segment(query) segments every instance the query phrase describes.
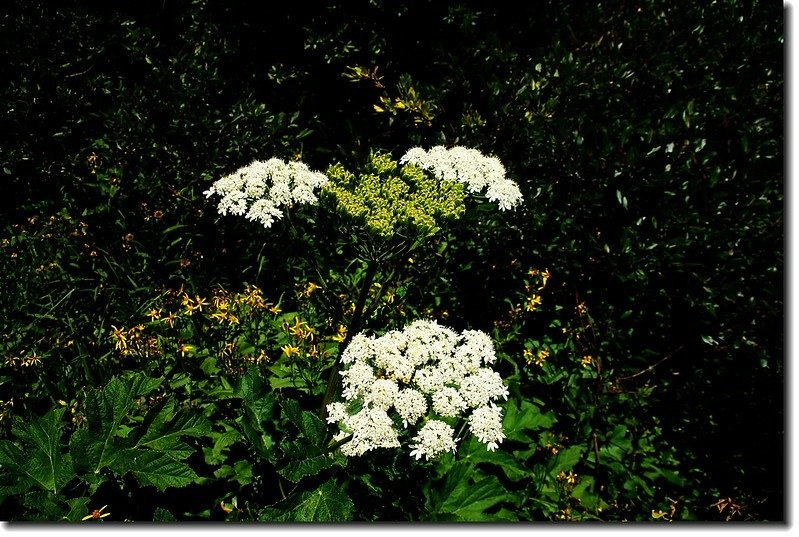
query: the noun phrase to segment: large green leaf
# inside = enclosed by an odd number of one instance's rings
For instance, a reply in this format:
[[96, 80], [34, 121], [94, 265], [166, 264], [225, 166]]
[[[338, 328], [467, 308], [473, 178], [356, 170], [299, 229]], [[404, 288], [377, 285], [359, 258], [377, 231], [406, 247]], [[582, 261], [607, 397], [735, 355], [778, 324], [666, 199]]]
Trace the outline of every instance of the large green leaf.
[[136, 447], [147, 447], [160, 451], [171, 451], [183, 444], [178, 439], [185, 436], [194, 437], [200, 437], [209, 434], [211, 429], [211, 424], [202, 414], [189, 412], [181, 409], [174, 414], [174, 400], [170, 400], [170, 404], [166, 405], [158, 411], [158, 418], [153, 421], [145, 433], [136, 443]]
[[518, 408], [515, 403], [509, 402], [505, 408], [505, 415], [503, 421], [503, 429], [508, 439], [523, 442], [532, 442], [533, 440], [527, 432], [536, 431], [549, 428], [557, 421], [551, 412], [541, 413], [540, 408], [529, 401], [522, 401]]
[[509, 453], [500, 449], [495, 451], [487, 451], [486, 446], [473, 437], [471, 437], [462, 444], [459, 450], [459, 458], [472, 464], [484, 463], [500, 467], [508, 478], [514, 481], [518, 481], [531, 475], [519, 460]]
[[185, 463], [178, 460], [169, 453], [137, 448], [121, 450], [121, 456], [116, 459], [113, 469], [118, 473], [123, 474], [129, 471], [134, 475], [142, 486], [152, 485], [162, 491], [170, 487], [182, 487], [195, 482], [198, 478], [197, 474]]
[[69, 482], [73, 475], [73, 468], [70, 455], [62, 453], [61, 439], [63, 432], [62, 417], [66, 409], [62, 407], [51, 410], [43, 417], [24, 422], [20, 419], [16, 419], [11, 431], [23, 445], [23, 450], [11, 442], [5, 441], [0, 444], [0, 464], [15, 472], [20, 480], [19, 487], [9, 483], [3, 483], [4, 493], [13, 493], [25, 491], [31, 485], [35, 485], [44, 490], [57, 493]]
[[507, 519], [507, 512], [499, 510], [496, 515], [485, 511], [503, 502], [513, 500], [495, 476], [487, 476], [475, 468], [469, 461], [457, 461], [447, 474], [441, 487], [431, 489], [427, 492], [429, 511], [434, 520], [467, 521], [492, 521]]
[[86, 410], [87, 428], [76, 431], [71, 441], [70, 450], [75, 460], [81, 460], [80, 468], [97, 474], [102, 468], [112, 465], [119, 453], [119, 447], [114, 440], [120, 430], [120, 426], [135, 406], [136, 398], [149, 394], [161, 384], [162, 379], [150, 378], [143, 375], [134, 375], [123, 379], [118, 377], [111, 380], [103, 390], [90, 392], [86, 400]]
[[299, 496], [282, 508], [266, 508], [260, 517], [262, 521], [324, 522], [332, 522], [347, 521], [351, 519], [353, 510], [353, 503], [338, 483], [331, 479], [315, 490], [303, 492]]
[[302, 478], [306, 476], [310, 476], [318, 474], [322, 470], [330, 467], [335, 464], [335, 460], [331, 457], [325, 454], [319, 454], [297, 460], [291, 460], [281, 468], [278, 471], [282, 476], [291, 481], [296, 483]]

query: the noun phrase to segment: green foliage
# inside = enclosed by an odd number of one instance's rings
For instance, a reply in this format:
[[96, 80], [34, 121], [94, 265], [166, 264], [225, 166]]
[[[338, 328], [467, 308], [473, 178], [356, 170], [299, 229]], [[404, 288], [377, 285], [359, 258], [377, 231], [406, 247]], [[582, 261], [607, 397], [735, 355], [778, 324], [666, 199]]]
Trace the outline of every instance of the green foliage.
[[[328, 521], [784, 520], [783, 147], [783, 12], [777, 7], [734, 1], [570, 5], [550, 0], [509, 8], [484, 2], [336, 2], [310, 9], [305, 5], [173, 0], [109, 6], [36, 0], [8, 2], [0, 18], [0, 126], [0, 216], [0, 518], [7, 520], [199, 520]], [[436, 464], [382, 451], [347, 460], [337, 453], [319, 407], [337, 388], [336, 359], [348, 339], [365, 327], [379, 334], [422, 317], [491, 333], [511, 397], [503, 406], [506, 438], [493, 453], [472, 439]], [[212, 181], [251, 161], [271, 157], [301, 159], [317, 170], [335, 161], [323, 202], [337, 214], [301, 208], [266, 231], [232, 218], [219, 218], [202, 193]], [[413, 146], [465, 145], [499, 157], [518, 181], [526, 202], [515, 211], [499, 212], [487, 204], [463, 205], [462, 185], [437, 182], [394, 159]]]

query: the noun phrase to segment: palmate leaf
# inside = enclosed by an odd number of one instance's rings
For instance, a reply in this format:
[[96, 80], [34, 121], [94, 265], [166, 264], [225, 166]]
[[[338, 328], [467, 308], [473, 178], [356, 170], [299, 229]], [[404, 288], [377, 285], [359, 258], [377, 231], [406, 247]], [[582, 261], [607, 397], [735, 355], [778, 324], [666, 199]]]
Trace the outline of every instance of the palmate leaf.
[[486, 476], [468, 462], [460, 461], [454, 464], [446, 476], [443, 485], [440, 489], [429, 489], [425, 492], [428, 497], [428, 507], [433, 519], [441, 521], [495, 521], [507, 519], [507, 510], [498, 510], [497, 515], [485, 512], [504, 501], [511, 501], [512, 497], [504, 488], [495, 476]]
[[177, 460], [168, 453], [138, 448], [131, 448], [120, 451], [121, 456], [117, 458], [113, 466], [113, 470], [121, 475], [130, 471], [142, 486], [152, 485], [162, 491], [170, 487], [182, 487], [192, 483], [198, 479], [197, 475], [188, 464]]
[[354, 506], [352, 501], [343, 490], [341, 486], [331, 479], [315, 490], [304, 492], [289, 502], [283, 508], [267, 508], [262, 513], [260, 519], [264, 521], [297, 522], [335, 522], [351, 520]]
[[505, 415], [503, 421], [503, 428], [508, 439], [528, 443], [533, 441], [528, 432], [536, 431], [549, 428], [557, 421], [551, 412], [541, 413], [539, 407], [527, 401], [522, 401], [519, 407], [509, 402], [505, 407]]
[[324, 469], [331, 467], [336, 463], [335, 459], [325, 454], [319, 454], [295, 460], [291, 460], [278, 470], [279, 474], [290, 481], [295, 482], [300, 481], [303, 477], [315, 475]]
[[[8, 441], [0, 442], [0, 465], [4, 470], [4, 479], [0, 480], [0, 493], [5, 495], [23, 492], [34, 486], [57, 494], [73, 477], [73, 468], [70, 455], [62, 453], [61, 437], [63, 433], [62, 420], [65, 408], [58, 408], [50, 411], [45, 416], [24, 422], [17, 417], [12, 428], [12, 434], [22, 443], [23, 449]], [[13, 482], [14, 478], [20, 480], [16, 486]], [[10, 482], [5, 479], [10, 477]]]
[[85, 406], [87, 428], [76, 431], [70, 442], [70, 451], [76, 461], [80, 461], [80, 470], [91, 472], [97, 474], [103, 468], [110, 466], [118, 456], [120, 448], [114, 440], [123, 421], [134, 407], [136, 398], [149, 394], [161, 384], [162, 379], [150, 378], [143, 375], [135, 375], [123, 379], [118, 377], [111, 380], [102, 391], [89, 392]]
[[[136, 447], [147, 447], [154, 450], [172, 452], [186, 445], [178, 440], [182, 437], [201, 437], [209, 434], [211, 430], [211, 424], [204, 416], [198, 413], [190, 413], [185, 410], [174, 411], [175, 404], [172, 398], [157, 411], [156, 416], [150, 423], [145, 433], [136, 443]], [[146, 417], [144, 426], [148, 421]]]
[[[183, 461], [197, 450], [182, 440], [186, 437], [199, 437], [209, 435], [211, 428], [210, 422], [199, 413], [195, 414], [182, 409], [176, 411], [174, 399], [168, 398], [151, 407], [140, 424], [131, 428], [126, 421], [136, 404], [136, 398], [147, 395], [160, 385], [161, 379], [153, 379], [138, 374], [124, 379], [115, 378], [102, 390], [91, 393], [86, 401], [87, 428], [76, 430], [70, 443], [70, 448], [73, 458], [84, 460], [79, 469], [84, 472], [83, 477], [87, 482], [98, 485], [102, 479], [100, 473], [105, 467], [120, 475], [130, 472], [142, 486], [152, 485], [161, 490], [171, 487], [183, 487], [197, 480], [199, 476]], [[128, 433], [122, 434], [123, 428]]]
[[484, 463], [500, 467], [509, 479], [516, 481], [529, 477], [530, 473], [517, 458], [505, 451], [500, 450], [492, 451], [487, 451], [486, 446], [473, 437], [471, 437], [463, 443], [459, 449], [459, 458], [472, 464]]

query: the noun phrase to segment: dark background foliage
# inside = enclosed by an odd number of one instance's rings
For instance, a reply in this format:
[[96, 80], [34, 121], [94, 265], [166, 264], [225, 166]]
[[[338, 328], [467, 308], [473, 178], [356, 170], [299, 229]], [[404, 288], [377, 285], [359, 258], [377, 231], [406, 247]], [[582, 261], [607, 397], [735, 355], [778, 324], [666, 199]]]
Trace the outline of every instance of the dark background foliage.
[[110, 323], [141, 316], [154, 288], [252, 284], [276, 288], [299, 279], [289, 241], [232, 219], [220, 219], [202, 194], [211, 181], [259, 157], [299, 157], [317, 170], [337, 161], [359, 163], [372, 149], [400, 153], [413, 145], [466, 145], [499, 156], [525, 193], [525, 208], [499, 217], [512, 233], [452, 229], [440, 267], [448, 286], [438, 292], [453, 321], [488, 330], [503, 314], [513, 266], [547, 267], [552, 272], [558, 302], [568, 308], [585, 302], [600, 338], [607, 386], [619, 393], [648, 393], [647, 420], [656, 417], [665, 443], [677, 452], [692, 510], [699, 519], [717, 519], [714, 502], [727, 496], [748, 507], [748, 516], [761, 520], [784, 519], [783, 141], [783, 12], [773, 2], [711, 1], [530, 2], [510, 7], [498, 2], [364, 1], [323, 3], [179, 0], [114, 2], [4, 1], [0, 21], [0, 179], [3, 249], [0, 265], [1, 350], [6, 354], [38, 348], [54, 386], [4, 374], [0, 398], [23, 401], [15, 412], [41, 414], [58, 398], [68, 400], [85, 387], [102, 386], [115, 369], [107, 360]]

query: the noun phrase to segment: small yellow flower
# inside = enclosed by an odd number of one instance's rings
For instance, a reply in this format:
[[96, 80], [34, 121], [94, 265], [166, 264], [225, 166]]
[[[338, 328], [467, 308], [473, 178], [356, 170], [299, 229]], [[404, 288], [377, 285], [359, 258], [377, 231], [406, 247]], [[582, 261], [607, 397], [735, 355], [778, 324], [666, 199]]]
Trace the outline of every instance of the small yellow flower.
[[113, 331], [113, 336], [116, 340], [115, 347], [118, 350], [127, 349], [127, 342], [126, 335], [124, 329], [118, 328], [113, 325], [111, 327]]
[[578, 315], [582, 316], [587, 314], [588, 309], [585, 303], [581, 302], [577, 305], [576, 310], [578, 314]]
[[171, 311], [166, 317], [161, 320], [170, 326], [170, 328], [174, 328], [174, 326], [176, 318], [175, 314]]
[[551, 276], [550, 272], [546, 268], [542, 274], [541, 272], [542, 279], [542, 283], [540, 287], [539, 286], [539, 290], [543, 290], [546, 287], [548, 280]]
[[298, 347], [288, 344], [280, 348], [286, 354], [286, 356], [290, 357], [293, 355], [299, 355], [300, 351]]
[[305, 330], [304, 330], [303, 326], [307, 327], [307, 323], [300, 321], [299, 317], [295, 317], [295, 322], [294, 326], [290, 327], [289, 331], [297, 338], [303, 339], [304, 334]]
[[302, 294], [305, 296], [310, 297], [313, 293], [315, 291], [321, 288], [321, 287], [313, 282], [308, 282]]
[[196, 295], [195, 296], [195, 302], [194, 309], [199, 310], [197, 311], [202, 311], [202, 307], [207, 304], [207, 302], [205, 298], [201, 298], [200, 296]]
[[106, 509], [107, 505], [105, 505], [99, 509], [94, 510], [88, 515], [82, 518], [81, 520], [84, 521], [92, 519], [101, 519], [110, 516], [110, 513], [103, 513], [103, 510]]
[[528, 365], [532, 364], [533, 360], [534, 360], [535, 354], [531, 349], [524, 349], [523, 354], [525, 360]]
[[542, 302], [542, 298], [538, 295], [533, 295], [528, 298], [525, 308], [526, 311], [534, 311]]
[[273, 315], [277, 315], [282, 311], [279, 305], [270, 305], [269, 304], [268, 309]]
[[210, 314], [210, 318], [218, 320], [221, 324], [227, 318], [228, 314], [227, 314], [223, 311], [219, 311], [214, 313]]
[[179, 351], [181, 355], [181, 357], [185, 357], [186, 354], [194, 351], [194, 346], [187, 344], [181, 344], [179, 348]]
[[153, 308], [147, 313], [147, 317], [148, 315], [152, 321], [159, 319], [161, 314], [162, 309], [157, 309]]
[[332, 336], [332, 340], [340, 343], [344, 341], [346, 338], [347, 333], [347, 329], [344, 325], [339, 325], [336, 335]]
[[230, 312], [227, 316], [228, 321], [230, 325], [239, 324], [240, 322], [239, 318], [231, 313]]
[[593, 365], [593, 357], [590, 355], [584, 355], [581, 359], [581, 363], [583, 367], [587, 368]]

